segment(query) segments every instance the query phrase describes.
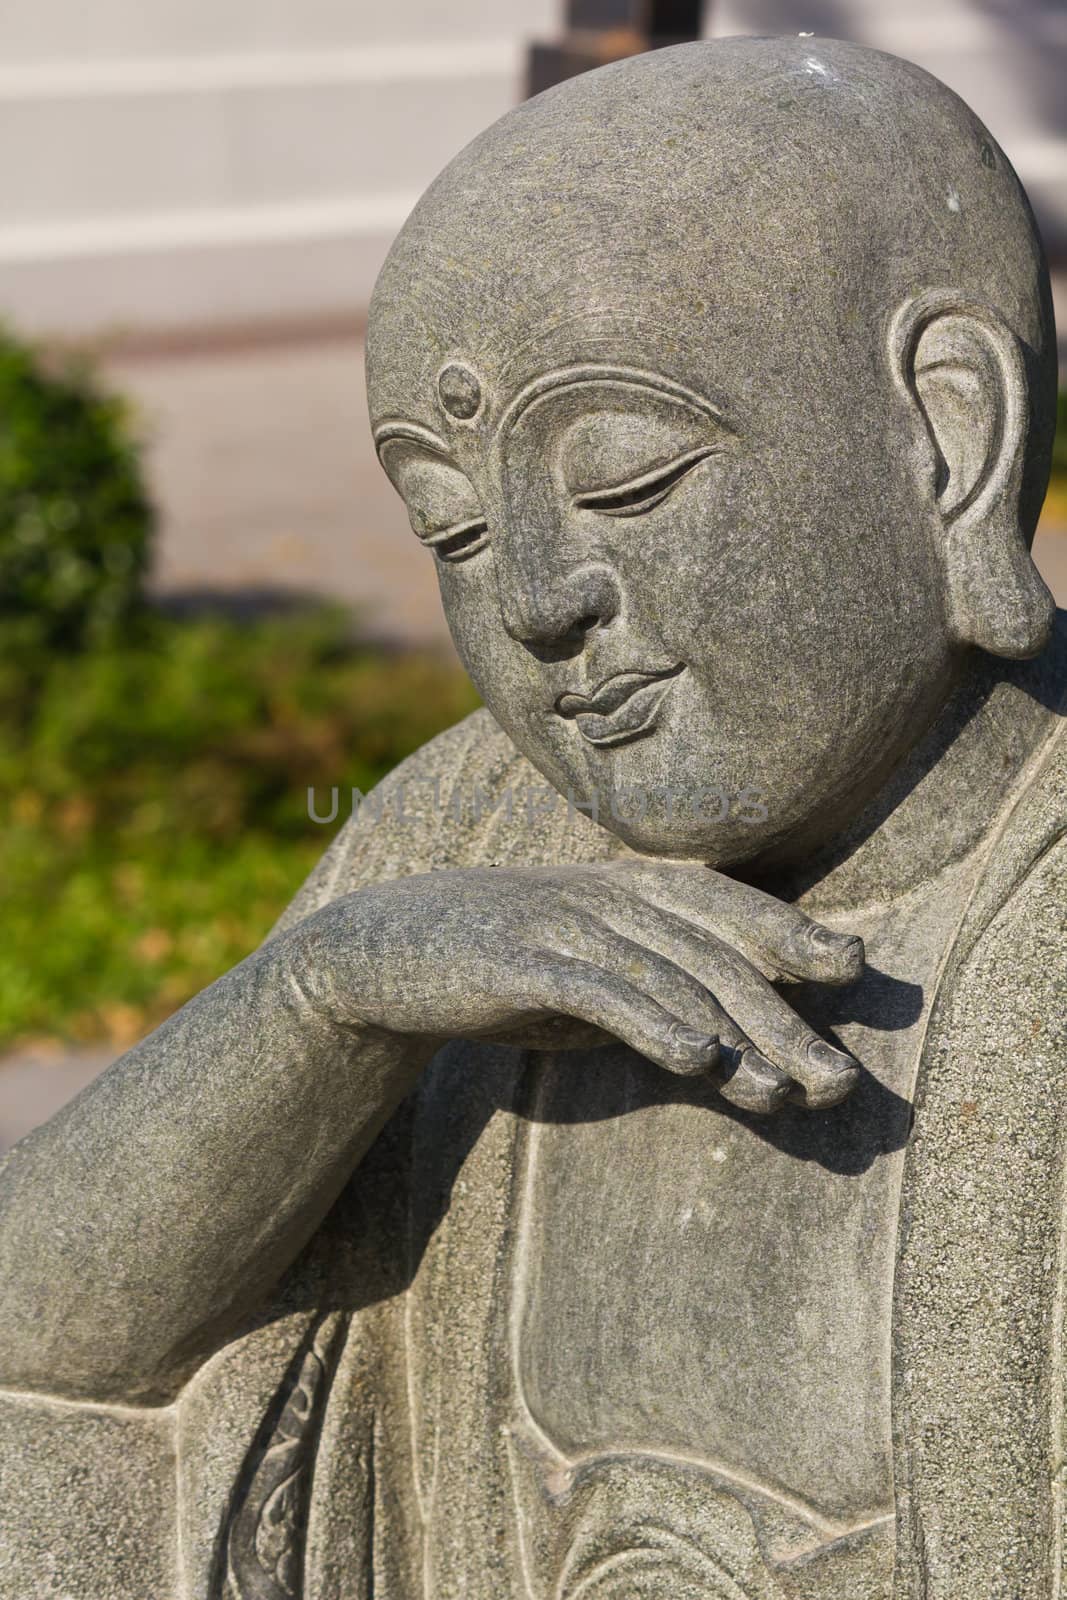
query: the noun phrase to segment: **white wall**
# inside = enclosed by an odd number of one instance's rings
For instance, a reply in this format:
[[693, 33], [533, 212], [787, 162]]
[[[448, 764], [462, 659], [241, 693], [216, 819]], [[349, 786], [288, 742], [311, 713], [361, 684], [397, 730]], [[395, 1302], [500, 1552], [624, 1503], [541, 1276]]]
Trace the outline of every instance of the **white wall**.
[[4, 0], [0, 7], [0, 313], [27, 329], [68, 333], [324, 315], [364, 306], [384, 251], [423, 188], [457, 150], [520, 97], [527, 42], [559, 32], [559, 0], [102, 0]]

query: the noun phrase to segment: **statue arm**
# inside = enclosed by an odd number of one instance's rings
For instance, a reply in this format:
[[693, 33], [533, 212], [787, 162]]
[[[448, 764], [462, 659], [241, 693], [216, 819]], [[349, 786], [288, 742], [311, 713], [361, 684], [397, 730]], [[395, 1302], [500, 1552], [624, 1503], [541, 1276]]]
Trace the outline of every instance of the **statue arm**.
[[414, 1083], [433, 1051], [434, 1043], [333, 1024], [311, 1003], [293, 973], [288, 938], [274, 939], [184, 1008], [11, 1153], [0, 1175], [0, 1386], [86, 1399], [148, 1404], [169, 1401], [190, 1374], [254, 1308], [314, 1232], [384, 1123]]

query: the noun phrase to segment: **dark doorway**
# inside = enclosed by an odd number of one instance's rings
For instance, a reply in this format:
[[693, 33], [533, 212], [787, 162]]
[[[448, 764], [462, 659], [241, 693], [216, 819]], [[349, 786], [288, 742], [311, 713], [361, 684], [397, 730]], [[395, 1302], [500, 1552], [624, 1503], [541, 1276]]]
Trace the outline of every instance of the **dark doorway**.
[[566, 13], [566, 35], [558, 44], [536, 44], [531, 48], [528, 72], [528, 93], [534, 94], [578, 73], [645, 51], [701, 38], [706, 0], [569, 0]]

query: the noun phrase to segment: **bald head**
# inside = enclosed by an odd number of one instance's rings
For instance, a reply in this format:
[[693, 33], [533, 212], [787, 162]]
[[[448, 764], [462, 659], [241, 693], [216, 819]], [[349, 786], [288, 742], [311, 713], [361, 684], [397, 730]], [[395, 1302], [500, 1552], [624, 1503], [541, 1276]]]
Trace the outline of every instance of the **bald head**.
[[[372, 410], [377, 417], [410, 406], [414, 393], [432, 397], [434, 376], [449, 353], [464, 352], [500, 390], [514, 391], [552, 360], [570, 358], [577, 343], [617, 355], [627, 337], [635, 360], [650, 346], [662, 366], [664, 344], [677, 378], [705, 388], [730, 361], [730, 344], [764, 342], [762, 373], [774, 371], [773, 349], [790, 323], [804, 323], [811, 358], [823, 363], [881, 323], [908, 295], [932, 285], [948, 285], [991, 302], [1029, 351], [1039, 430], [1049, 414], [1054, 360], [1043, 257], [1028, 203], [1009, 164], [979, 120], [952, 92], [913, 64], [837, 40], [737, 38], [658, 51], [580, 76], [513, 110], [468, 146], [431, 186], [396, 241], [375, 291], [369, 341]], [[811, 369], [797, 375], [810, 389]]]

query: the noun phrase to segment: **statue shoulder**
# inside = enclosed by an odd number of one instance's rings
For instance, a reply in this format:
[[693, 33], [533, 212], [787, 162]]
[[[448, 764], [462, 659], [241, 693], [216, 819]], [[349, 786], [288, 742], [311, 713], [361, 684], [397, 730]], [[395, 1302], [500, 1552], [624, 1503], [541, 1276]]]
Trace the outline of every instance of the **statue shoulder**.
[[[273, 931], [281, 933], [333, 899], [371, 883], [441, 869], [502, 864], [529, 865], [608, 858], [624, 849], [612, 836], [550, 788], [484, 708], [434, 738], [399, 765], [368, 796], [353, 795], [352, 813]], [[338, 796], [339, 808], [348, 808], [349, 796]]]
[[[1026, 924], [1042, 915], [1042, 902], [1049, 883], [1058, 881], [1062, 905], [1067, 904], [1067, 896], [1063, 895], [1067, 870], [1067, 717], [1063, 717], [1047, 747], [1036, 760], [1029, 779], [1004, 823], [963, 919], [946, 972], [951, 985], [942, 984], [942, 991], [964, 980], [964, 972], [982, 965], [983, 951], [998, 942], [1004, 930], [1011, 928], [1015, 946], [1008, 946], [1008, 969], [1015, 970], [1024, 958]], [[1067, 959], [1064, 946], [1046, 951], [1040, 965], [1050, 974]]]
[[986, 1048], [1026, 1053], [1050, 1046], [1049, 1029], [1056, 1035], [1058, 1048], [1067, 1064], [1067, 1013], [1062, 1003], [1067, 979], [1067, 819], [1063, 827], [1038, 850], [998, 904], [989, 906], [980, 923], [963, 942], [941, 995], [959, 1021], [963, 1015], [987, 1041]]

